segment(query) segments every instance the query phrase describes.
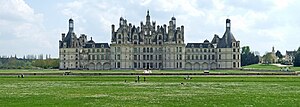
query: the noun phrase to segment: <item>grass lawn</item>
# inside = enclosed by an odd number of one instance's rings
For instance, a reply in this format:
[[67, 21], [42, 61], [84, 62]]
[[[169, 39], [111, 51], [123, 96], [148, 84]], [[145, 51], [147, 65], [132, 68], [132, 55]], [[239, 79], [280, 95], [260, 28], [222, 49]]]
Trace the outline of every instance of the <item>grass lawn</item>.
[[183, 77], [146, 77], [146, 82], [143, 81], [143, 77], [141, 78], [142, 82], [135, 82], [136, 77], [132, 76], [125, 76], [121, 77], [111, 76], [86, 77], [68, 76], [62, 76], [58, 77], [54, 76], [48, 76], [39, 77], [37, 76], [21, 78], [0, 76], [0, 106], [10, 107], [23, 106], [68, 106], [72, 107], [77, 106], [81, 107], [84, 106], [90, 107], [95, 106], [103, 106], [107, 107], [116, 106], [126, 106], [130, 107], [135, 106], [189, 106], [226, 106], [230, 107], [237, 106], [267, 106], [271, 107], [278, 106], [286, 106], [291, 107], [300, 105], [300, 77], [208, 77], [204, 76], [200, 77], [194, 77], [190, 80], [184, 80]]
[[252, 64], [254, 65], [243, 66], [242, 68], [256, 69], [265, 70], [280, 70], [281, 68], [277, 66], [269, 64]]
[[[254, 65], [243, 66], [242, 68], [254, 69], [265, 70], [279, 70], [282, 68], [271, 64], [252, 64]], [[290, 66], [290, 70], [296, 71], [300, 71], [300, 67], [296, 67]]]
[[[78, 73], [143, 73], [143, 70], [55, 70], [47, 69], [35, 70], [17, 69], [7, 69], [3, 70], [4, 69], [0, 70], [0, 73], [61, 73], [69, 71], [69, 72]], [[152, 70], [152, 73], [203, 73], [204, 70]], [[237, 72], [244, 72], [246, 71], [236, 70], [208, 70], [211, 72], [224, 72], [228, 73]]]

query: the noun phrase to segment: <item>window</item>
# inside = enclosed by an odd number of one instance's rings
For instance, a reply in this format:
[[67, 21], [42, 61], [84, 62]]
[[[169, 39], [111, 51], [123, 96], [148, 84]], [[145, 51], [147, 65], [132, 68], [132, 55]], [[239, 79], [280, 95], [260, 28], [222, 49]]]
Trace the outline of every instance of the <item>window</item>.
[[138, 63], [134, 62], [134, 68], [137, 68], [137, 64]]
[[219, 49], [219, 52], [221, 52], [221, 49]]
[[233, 59], [236, 59], [236, 55], [234, 53], [233, 55]]
[[215, 60], [215, 56], [213, 54], [212, 56], [212, 60]]
[[117, 62], [117, 68], [120, 68], [120, 62]]
[[207, 60], [207, 55], [204, 55], [204, 60]]
[[117, 56], [117, 60], [121, 60], [121, 57], [119, 53]]
[[97, 48], [97, 52], [100, 52], [99, 48], [98, 50]]
[[134, 55], [134, 60], [137, 60], [137, 55]]
[[119, 34], [118, 37], [118, 39], [121, 39], [121, 34]]
[[182, 64], [183, 63], [179, 62], [179, 68], [182, 68]]
[[101, 60], [104, 60], [105, 58], [103, 54], [101, 56]]
[[97, 59], [99, 60], [100, 59], [100, 55], [97, 55]]
[[221, 59], [221, 55], [219, 55], [219, 59]]
[[236, 52], [236, 49], [234, 47], [233, 52]]
[[182, 47], [179, 47], [179, 52], [182, 52]]
[[104, 49], [102, 47], [101, 52], [104, 52]]
[[204, 48], [204, 52], [207, 52], [206, 48], [205, 50]]
[[237, 63], [233, 62], [233, 68], [236, 68], [236, 64]]

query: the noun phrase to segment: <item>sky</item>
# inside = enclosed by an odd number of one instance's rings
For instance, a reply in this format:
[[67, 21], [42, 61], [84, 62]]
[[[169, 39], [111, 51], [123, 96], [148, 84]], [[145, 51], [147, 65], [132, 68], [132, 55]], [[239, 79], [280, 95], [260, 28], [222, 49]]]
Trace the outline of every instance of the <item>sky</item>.
[[78, 35], [83, 34], [87, 34], [88, 38], [93, 37], [93, 41], [100, 42], [110, 43], [111, 37], [111, 24], [118, 25], [120, 16], [128, 20], [126, 22], [139, 26], [141, 21], [145, 22], [146, 10], [150, 11], [151, 20], [156, 22], [159, 25], [167, 24], [171, 17], [176, 17], [177, 26], [185, 25], [185, 43], [193, 43], [198, 42], [202, 43], [206, 39], [211, 41], [215, 33], [222, 37], [225, 31], [225, 21], [227, 18], [231, 19], [231, 30], [236, 39], [240, 41], [241, 46], [250, 46], [251, 51], [255, 51], [262, 55], [271, 50], [273, 46], [284, 54], [286, 50], [296, 50], [300, 45], [300, 41], [299, 37], [300, 31], [300, 0], [0, 0], [0, 55], [14, 56], [16, 54], [19, 58], [25, 55], [38, 54], [49, 54], [53, 57], [58, 57], [58, 44], [61, 39], [61, 33], [68, 33], [68, 21], [71, 17], [74, 21], [75, 33]]

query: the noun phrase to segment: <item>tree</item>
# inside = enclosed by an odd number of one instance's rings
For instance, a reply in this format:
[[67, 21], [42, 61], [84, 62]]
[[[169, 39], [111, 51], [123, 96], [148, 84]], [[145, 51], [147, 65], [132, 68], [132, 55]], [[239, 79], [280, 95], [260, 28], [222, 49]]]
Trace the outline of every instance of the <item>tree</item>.
[[245, 46], [243, 47], [242, 48], [242, 54], [245, 54], [250, 53], [250, 47], [249, 46]]
[[280, 59], [284, 57], [283, 56], [279, 50], [276, 50], [278, 51], [274, 54]]
[[300, 66], [300, 47], [299, 47], [295, 55], [294, 64], [294, 66]]
[[241, 65], [244, 66], [248, 65], [255, 64], [259, 63], [259, 56], [254, 54], [253, 52], [250, 52], [250, 47], [249, 46], [246, 46], [242, 47], [241, 61]]

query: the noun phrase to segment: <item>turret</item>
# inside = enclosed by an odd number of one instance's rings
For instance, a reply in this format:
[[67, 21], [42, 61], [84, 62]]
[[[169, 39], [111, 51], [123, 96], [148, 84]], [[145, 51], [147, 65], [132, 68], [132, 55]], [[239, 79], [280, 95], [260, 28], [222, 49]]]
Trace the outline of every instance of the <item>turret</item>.
[[65, 37], [65, 33], [60, 34], [62, 35], [62, 41], [64, 41]]
[[122, 27], [120, 26], [124, 25], [124, 21], [123, 17], [120, 17], [119, 27]]
[[173, 16], [171, 19], [172, 22], [174, 27], [176, 27], [176, 18]]
[[230, 31], [231, 25], [230, 21], [232, 21], [230, 19], [226, 19], [226, 30]]
[[111, 25], [112, 33], [116, 32], [115, 31], [115, 25], [113, 24]]
[[71, 33], [74, 29], [74, 23], [73, 19], [69, 19], [69, 30]]

